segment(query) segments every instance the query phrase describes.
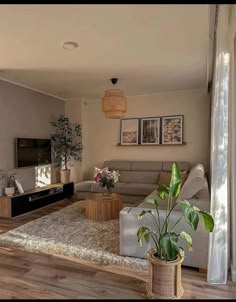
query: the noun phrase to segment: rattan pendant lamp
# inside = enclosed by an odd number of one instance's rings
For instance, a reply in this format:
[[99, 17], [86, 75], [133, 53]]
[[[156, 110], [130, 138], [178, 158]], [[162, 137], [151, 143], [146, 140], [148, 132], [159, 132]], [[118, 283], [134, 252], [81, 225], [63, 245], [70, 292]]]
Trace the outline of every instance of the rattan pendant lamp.
[[[122, 90], [118, 89], [110, 89], [105, 91], [105, 94], [102, 99], [102, 110], [105, 114], [106, 119], [107, 118], [114, 119], [122, 119], [127, 111], [127, 101]], [[111, 81], [114, 86], [117, 83], [118, 79], [116, 78], [111, 78]]]

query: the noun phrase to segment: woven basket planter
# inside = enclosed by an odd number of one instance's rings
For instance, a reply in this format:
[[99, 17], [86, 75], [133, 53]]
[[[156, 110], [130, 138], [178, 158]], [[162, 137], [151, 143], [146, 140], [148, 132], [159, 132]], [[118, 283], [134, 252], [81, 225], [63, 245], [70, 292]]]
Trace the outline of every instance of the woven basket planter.
[[147, 258], [149, 261], [149, 279], [147, 284], [147, 288], [148, 298], [155, 299], [177, 299], [181, 297], [184, 293], [181, 281], [181, 265], [184, 259], [180, 257], [173, 261], [166, 261], [160, 260], [155, 257], [154, 258], [155, 250], [156, 249], [152, 249], [147, 252]]

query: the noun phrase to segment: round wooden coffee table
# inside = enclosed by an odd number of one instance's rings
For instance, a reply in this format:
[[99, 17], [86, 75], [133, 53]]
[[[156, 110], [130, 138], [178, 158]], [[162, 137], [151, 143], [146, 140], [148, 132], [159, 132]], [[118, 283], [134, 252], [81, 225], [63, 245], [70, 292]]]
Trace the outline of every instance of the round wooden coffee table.
[[120, 195], [115, 193], [112, 193], [111, 197], [105, 197], [103, 193], [91, 193], [86, 196], [85, 203], [85, 214], [86, 218], [97, 221], [105, 221], [119, 218], [119, 213], [120, 211], [123, 207], [123, 203], [122, 199]]

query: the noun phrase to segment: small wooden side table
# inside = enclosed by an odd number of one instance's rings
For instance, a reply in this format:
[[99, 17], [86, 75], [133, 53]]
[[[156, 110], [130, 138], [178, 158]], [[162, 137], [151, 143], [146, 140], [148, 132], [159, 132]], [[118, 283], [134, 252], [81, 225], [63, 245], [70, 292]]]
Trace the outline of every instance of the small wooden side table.
[[123, 203], [122, 199], [120, 195], [115, 193], [112, 193], [111, 197], [105, 197], [103, 193], [91, 193], [86, 196], [85, 203], [85, 214], [86, 218], [97, 221], [105, 221], [113, 219], [118, 219], [120, 210], [123, 208]]

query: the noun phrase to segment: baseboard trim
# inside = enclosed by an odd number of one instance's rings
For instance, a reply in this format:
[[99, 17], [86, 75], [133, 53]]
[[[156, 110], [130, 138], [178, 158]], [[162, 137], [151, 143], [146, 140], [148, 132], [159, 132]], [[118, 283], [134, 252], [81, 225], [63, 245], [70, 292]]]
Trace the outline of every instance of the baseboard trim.
[[236, 282], [236, 270], [233, 269], [233, 265], [231, 263], [231, 273], [232, 281], [235, 282]]

